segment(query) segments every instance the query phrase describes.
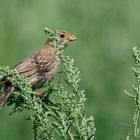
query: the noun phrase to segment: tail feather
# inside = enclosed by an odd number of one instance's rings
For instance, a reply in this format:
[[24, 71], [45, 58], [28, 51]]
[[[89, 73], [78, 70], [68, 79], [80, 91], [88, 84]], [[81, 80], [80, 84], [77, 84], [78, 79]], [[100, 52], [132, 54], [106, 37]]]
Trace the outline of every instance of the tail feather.
[[12, 86], [10, 86], [6, 88], [3, 92], [3, 93], [0, 94], [0, 107], [2, 107], [5, 103], [14, 90], [14, 87]]

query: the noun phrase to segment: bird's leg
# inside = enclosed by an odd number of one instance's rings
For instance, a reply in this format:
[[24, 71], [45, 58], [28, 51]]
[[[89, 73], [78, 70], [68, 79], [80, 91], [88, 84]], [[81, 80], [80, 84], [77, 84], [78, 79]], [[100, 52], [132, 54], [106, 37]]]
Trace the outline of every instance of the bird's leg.
[[57, 73], [61, 74], [66, 73], [62, 70], [61, 70]]
[[43, 98], [44, 97], [43, 94], [36, 91], [33, 91], [33, 95], [37, 97]]
[[62, 75], [63, 74], [64, 74], [66, 73], [62, 70], [61, 70], [57, 73], [59, 74], [59, 78], [58, 83], [60, 84], [61, 83]]

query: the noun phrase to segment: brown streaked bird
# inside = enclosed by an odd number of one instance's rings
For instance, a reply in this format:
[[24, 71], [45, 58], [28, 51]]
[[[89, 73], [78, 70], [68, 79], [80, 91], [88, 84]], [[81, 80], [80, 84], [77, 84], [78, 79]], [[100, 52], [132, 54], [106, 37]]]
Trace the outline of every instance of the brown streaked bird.
[[[62, 49], [66, 48], [69, 42], [76, 40], [76, 37], [73, 35], [67, 32], [63, 31], [60, 31], [48, 38], [43, 48], [40, 49], [35, 53], [25, 59], [20, 63], [13, 67], [18, 71], [18, 73], [22, 76], [26, 76], [28, 80], [28, 81], [31, 85], [33, 90], [34, 90], [41, 86], [46, 82], [48, 81], [49, 82], [53, 79], [58, 70], [60, 62], [59, 58], [57, 54], [60, 49]], [[12, 92], [16, 90], [16, 88], [12, 86], [6, 78], [0, 80], [0, 84], [6, 85], [5, 86], [4, 92], [0, 94], [0, 107], [3, 106], [6, 101], [11, 94]], [[58, 46], [61, 46], [61, 48], [57, 47], [56, 43], [60, 45]]]

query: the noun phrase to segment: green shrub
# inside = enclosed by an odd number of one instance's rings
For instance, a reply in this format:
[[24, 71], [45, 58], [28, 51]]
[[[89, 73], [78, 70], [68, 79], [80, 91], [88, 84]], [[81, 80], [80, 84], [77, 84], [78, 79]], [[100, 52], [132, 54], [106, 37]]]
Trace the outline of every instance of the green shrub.
[[[29, 110], [30, 114], [28, 119], [32, 120], [33, 124], [34, 140], [54, 140], [58, 139], [71, 140], [94, 140], [95, 131], [94, 116], [90, 116], [88, 119], [85, 113], [85, 106], [84, 106], [86, 99], [84, 92], [84, 90], [80, 90], [79, 87], [80, 78], [79, 77], [80, 72], [75, 66], [74, 60], [69, 57], [64, 55], [62, 50], [58, 53], [62, 64], [62, 72], [58, 74], [60, 75], [58, 79], [55, 83], [45, 83], [41, 91], [43, 95], [43, 99], [34, 95], [35, 91], [32, 91], [31, 86], [28, 82], [26, 78], [19, 75], [17, 71], [8, 67], [0, 67], [0, 78], [5, 77], [3, 76], [8, 75], [8, 79], [12, 84], [13, 86], [18, 87], [19, 90], [13, 93], [6, 103], [8, 105], [15, 105], [11, 113], [12, 114], [16, 112], [20, 113], [20, 112], [25, 110]], [[54, 32], [48, 29], [45, 29], [46, 33], [53, 34]], [[62, 47], [56, 42], [57, 47]], [[1, 91], [4, 89], [1, 85]]]

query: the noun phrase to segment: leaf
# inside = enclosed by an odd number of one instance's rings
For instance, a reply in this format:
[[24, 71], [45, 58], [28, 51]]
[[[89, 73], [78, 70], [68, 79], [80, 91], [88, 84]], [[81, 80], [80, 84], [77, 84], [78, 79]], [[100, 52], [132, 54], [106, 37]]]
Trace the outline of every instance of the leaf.
[[126, 90], [124, 90], [125, 94], [129, 96], [129, 97], [136, 98], [136, 95], [132, 93], [130, 93]]

